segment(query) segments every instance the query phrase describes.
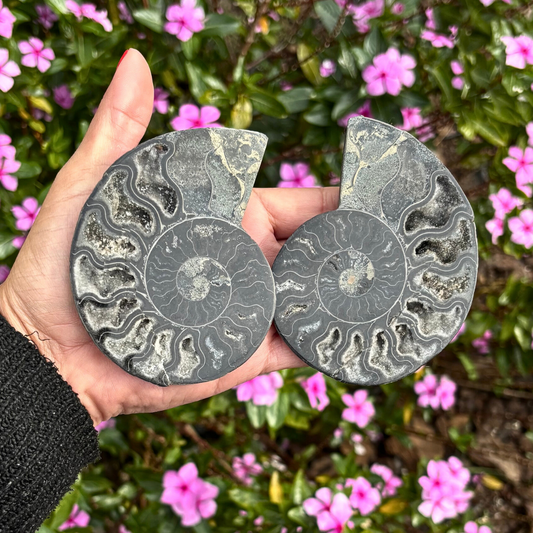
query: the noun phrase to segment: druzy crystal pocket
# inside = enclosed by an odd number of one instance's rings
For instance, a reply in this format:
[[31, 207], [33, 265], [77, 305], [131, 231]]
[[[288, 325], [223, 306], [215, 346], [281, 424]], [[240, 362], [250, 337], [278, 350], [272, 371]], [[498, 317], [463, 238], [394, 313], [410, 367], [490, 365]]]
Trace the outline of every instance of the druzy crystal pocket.
[[271, 324], [275, 303], [273, 279], [269, 265], [258, 246], [241, 227], [241, 222], [266, 145], [266, 136], [254, 132], [214, 128], [207, 128], [169, 133], [146, 142], [124, 155], [107, 170], [82, 209], [72, 244], [71, 257], [71, 283], [78, 311], [85, 327], [101, 351], [128, 372], [159, 385], [194, 383], [216, 379], [244, 363], [261, 344]]
[[358, 117], [349, 121], [346, 136], [339, 208], [306, 221], [285, 243], [273, 264], [277, 301], [275, 324], [280, 334], [295, 353], [312, 366], [338, 380], [357, 384], [370, 385], [394, 381], [415, 371], [443, 349], [459, 330], [471, 305], [477, 276], [477, 246], [473, 212], [464, 194], [450, 173], [432, 152], [408, 133], [374, 120]]

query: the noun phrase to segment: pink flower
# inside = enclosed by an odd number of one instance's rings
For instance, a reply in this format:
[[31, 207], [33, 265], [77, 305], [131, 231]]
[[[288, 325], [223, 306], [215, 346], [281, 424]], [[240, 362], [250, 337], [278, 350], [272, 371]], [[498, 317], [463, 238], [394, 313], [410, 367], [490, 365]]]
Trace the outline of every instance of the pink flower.
[[354, 112], [348, 114], [342, 118], [337, 121], [338, 125], [346, 128], [348, 124], [350, 118], [359, 116], [363, 116], [369, 118], [373, 118], [371, 111], [371, 104], [370, 100], [366, 100], [364, 104]]
[[317, 523], [318, 527], [321, 531], [325, 531], [329, 533], [342, 533], [346, 524], [347, 524], [353, 513], [350, 503], [346, 495], [342, 493], [337, 493], [333, 498], [329, 511], [323, 512], [317, 515]]
[[40, 5], [36, 5], [35, 9], [38, 15], [37, 22], [42, 25], [46, 29], [50, 29], [53, 25], [54, 22], [58, 20], [57, 16], [51, 8], [44, 4]]
[[175, 4], [167, 8], [166, 17], [169, 22], [165, 23], [164, 27], [165, 31], [175, 36], [180, 40], [184, 42], [188, 41], [194, 33], [201, 31], [204, 27], [205, 14], [203, 8], [196, 6], [196, 0], [182, 0], [180, 4]]
[[134, 20], [126, 4], [123, 0], [122, 0], [117, 3], [117, 7], [119, 12], [119, 18], [128, 24], [133, 24]]
[[122, 523], [119, 527], [119, 533], [131, 533]]
[[279, 372], [272, 372], [272, 373], [259, 376], [237, 386], [237, 399], [240, 401], [247, 401], [251, 400], [255, 405], [271, 405], [275, 403], [278, 395], [277, 390], [283, 386], [283, 378]]
[[436, 21], [434, 15], [433, 8], [427, 8], [425, 12], [427, 18], [426, 25], [427, 28], [432, 30], [436, 30], [437, 26]]
[[486, 222], [485, 226], [486, 228], [492, 236], [492, 240], [493, 244], [497, 244], [498, 237], [502, 236], [504, 232], [503, 224], [505, 224], [501, 218], [496, 217]]
[[464, 489], [469, 482], [471, 477], [470, 472], [457, 457], [451, 456], [448, 460], [448, 466], [451, 473], [453, 479], [459, 483]]
[[527, 64], [533, 64], [533, 39], [525, 35], [517, 37], [507, 36], [501, 37], [502, 42], [506, 45], [506, 64], [519, 69], [524, 69]]
[[301, 386], [306, 392], [309, 398], [309, 401], [312, 407], [322, 411], [330, 402], [327, 392], [326, 383], [323, 374], [317, 373], [307, 379], [301, 382]]
[[333, 437], [336, 439], [341, 439], [343, 435], [344, 431], [343, 428], [339, 427], [338, 427], [334, 430], [333, 435]]
[[468, 507], [472, 493], [464, 490], [469, 480], [470, 474], [463, 466], [460, 460], [454, 457], [448, 461], [429, 461], [427, 469], [427, 475], [418, 479], [422, 489], [422, 496], [423, 500], [418, 509], [421, 514], [432, 519], [434, 523], [439, 523], [446, 518], [452, 518], [465, 511]]
[[424, 121], [421, 115], [421, 110], [417, 107], [412, 108], [402, 108], [401, 111], [404, 121], [403, 125], [398, 127], [407, 131], [422, 126]]
[[12, 159], [7, 159], [4, 157], [0, 157], [0, 182], [5, 189], [11, 191], [15, 191], [18, 185], [18, 181], [16, 177], [12, 176], [11, 174], [18, 171], [21, 165], [21, 163]]
[[116, 427], [116, 422], [115, 418], [110, 418], [109, 420], [105, 421], [103, 421], [95, 427], [95, 430], [99, 432], [105, 429], [111, 429]]
[[354, 24], [359, 32], [364, 33], [368, 32], [370, 29], [369, 21], [382, 15], [384, 11], [384, 0], [369, 0], [369, 1], [356, 5], [350, 5], [348, 10], [352, 15]]
[[458, 76], [464, 73], [464, 70], [460, 62], [456, 60], [452, 60], [454, 61], [451, 61], [450, 66], [453, 73], [454, 74]]
[[532, 194], [531, 188], [525, 186], [533, 182], [533, 147], [527, 147], [522, 151], [518, 146], [514, 146], [509, 149], [509, 157], [503, 158], [503, 164], [508, 167], [511, 171], [516, 173], [516, 180], [517, 188], [523, 192], [530, 198]]
[[98, 11], [95, 5], [91, 3], [78, 4], [73, 0], [66, 0], [65, 4], [66, 8], [80, 20], [84, 17], [94, 21], [98, 23], [108, 32], [112, 31], [112, 25], [107, 16], [107, 11], [105, 10]]
[[280, 169], [280, 174], [281, 180], [277, 185], [278, 187], [289, 188], [314, 187], [316, 186], [315, 176], [310, 173], [309, 165], [305, 163], [297, 163], [293, 165], [286, 163], [282, 163]]
[[380, 489], [383, 496], [385, 497], [389, 496], [393, 496], [397, 493], [397, 488], [403, 485], [402, 480], [394, 475], [392, 470], [386, 466], [375, 463], [370, 469], [371, 472], [375, 474], [380, 476], [383, 480], [384, 484], [380, 483], [376, 485], [378, 489]]
[[347, 394], [342, 395], [342, 400], [348, 408], [343, 410], [342, 417], [343, 419], [354, 423], [361, 428], [364, 428], [375, 414], [375, 409], [371, 402], [367, 400], [368, 394], [367, 390], [357, 390], [353, 395]]
[[426, 407], [430, 406], [434, 409], [438, 408], [440, 404], [439, 396], [437, 393], [438, 384], [437, 377], [432, 374], [428, 374], [421, 380], [416, 382], [414, 386], [414, 391], [419, 395], [417, 402], [421, 407]]
[[492, 533], [492, 530], [487, 526], [479, 526], [475, 523], [476, 522], [470, 521], [465, 524], [464, 528], [464, 532], [467, 533]]
[[208, 518], [212, 516], [216, 513], [217, 504], [214, 500], [218, 495], [218, 488], [198, 477], [198, 471], [194, 463], [187, 463], [180, 468], [179, 471], [166, 471], [163, 477], [163, 484], [164, 490], [160, 501], [171, 506], [174, 512], [181, 517], [182, 525], [186, 527], [197, 525], [201, 522], [202, 518]]
[[15, 147], [11, 145], [12, 140], [8, 135], [4, 134], [0, 134], [0, 158], [15, 159], [16, 151]]
[[40, 72], [45, 72], [51, 67], [51, 60], [55, 59], [55, 54], [51, 48], [44, 48], [44, 43], [39, 39], [31, 36], [28, 41], [21, 41], [18, 45], [18, 47], [23, 56], [21, 60], [22, 65], [33, 68], [37, 67]]
[[16, 219], [16, 228], [23, 231], [29, 230], [33, 224], [40, 210], [38, 202], [34, 197], [26, 197], [23, 201], [21, 206], [15, 206], [11, 208], [11, 210]]
[[421, 38], [430, 42], [434, 48], [439, 48], [446, 47], [450, 49], [454, 47], [454, 42], [451, 38], [444, 35], [438, 34], [431, 30], [423, 30], [421, 34]]
[[181, 507], [185, 507], [190, 506], [193, 502], [195, 493], [199, 488], [199, 480], [197, 466], [193, 463], [187, 463], [181, 467], [178, 471], [167, 470], [163, 477], [163, 486], [164, 488], [160, 502], [173, 506], [179, 503]]
[[283, 80], [280, 83], [280, 87], [282, 91], [288, 91], [292, 89], [293, 88], [292, 84], [289, 83]]
[[25, 241], [27, 236], [23, 235], [22, 236], [18, 236], [13, 238], [12, 241], [13, 246], [18, 249], [20, 249]]
[[391, 13], [395, 15], [399, 15], [403, 12], [405, 8], [404, 4], [399, 2], [395, 2], [391, 7]]
[[485, 354], [489, 353], [490, 349], [490, 342], [489, 342], [493, 335], [491, 331], [487, 329], [481, 337], [473, 340], [472, 344], [480, 354]]
[[6, 265], [0, 265], [0, 283], [3, 283], [7, 278], [10, 272], [10, 268]]
[[0, 0], [0, 36], [10, 39], [12, 36], [13, 26], [16, 18], [7, 7], [3, 7], [2, 1]]
[[466, 331], [466, 323], [464, 322], [459, 329], [456, 334], [450, 342], [455, 342], [458, 338], [460, 336]]
[[[157, 111], [162, 114], [167, 114], [169, 107], [169, 103], [168, 101], [169, 93], [162, 88], [156, 87], [154, 90], [154, 97], [153, 112]], [[189, 129], [188, 127], [184, 129]]]
[[318, 517], [321, 513], [330, 511], [333, 497], [332, 492], [329, 488], [321, 488], [315, 493], [315, 497], [304, 500], [302, 504], [304, 509], [305, 513], [310, 516], [314, 516]]
[[511, 240], [516, 243], [524, 245], [527, 249], [533, 247], [533, 210], [525, 209], [516, 217], [509, 218], [508, 225], [512, 233]]
[[60, 531], [76, 527], [85, 527], [89, 524], [90, 518], [88, 513], [80, 509], [77, 504], [75, 504], [68, 519], [57, 529]]
[[0, 90], [5, 93], [9, 91], [12, 87], [14, 83], [13, 77], [20, 75], [21, 71], [17, 64], [13, 61], [9, 61], [9, 54], [7, 49], [0, 48]]
[[445, 376], [442, 376], [439, 385], [437, 389], [437, 394], [439, 399], [440, 405], [443, 410], [448, 410], [454, 405], [455, 401], [456, 384], [451, 380]]
[[528, 144], [531, 146], [533, 146], [533, 122], [529, 122], [526, 127], [526, 131], [528, 135]]
[[495, 216], [502, 219], [516, 207], [520, 207], [523, 205], [523, 201], [513, 196], [509, 190], [505, 188], [501, 188], [496, 194], [489, 195], [489, 199], [491, 200], [493, 207], [495, 211]]
[[233, 458], [232, 466], [236, 477], [242, 481], [246, 485], [252, 485], [252, 476], [255, 476], [261, 473], [263, 469], [256, 461], [256, 456], [252, 453], [246, 453], [242, 458], [238, 457]]
[[365, 68], [362, 75], [364, 80], [367, 84], [367, 90], [370, 95], [377, 96], [387, 93], [395, 96], [400, 93], [402, 86], [410, 87], [414, 84], [415, 76], [412, 70], [416, 65], [416, 61], [410, 55], [401, 55], [398, 50], [391, 48], [385, 53], [380, 54], [374, 58], [373, 63]]
[[355, 479], [348, 479], [346, 483], [346, 487], [352, 487], [352, 491], [349, 500], [351, 505], [354, 510], [359, 510], [360, 514], [364, 516], [372, 512], [381, 501], [381, 496], [379, 490], [372, 487], [369, 481], [363, 477], [359, 477]]
[[194, 526], [200, 523], [204, 519], [210, 518], [216, 514], [217, 506], [215, 500], [218, 495], [219, 491], [218, 487], [202, 480], [198, 479], [198, 486], [193, 499], [191, 506], [185, 506], [182, 501], [172, 506], [177, 515], [181, 516], [182, 525], [186, 527]]
[[336, 65], [335, 64], [332, 60], [326, 59], [321, 63], [320, 68], [320, 75], [325, 78], [330, 76], [335, 73], [336, 69]]
[[73, 105], [75, 100], [70, 90], [66, 84], [64, 84], [57, 87], [53, 88], [53, 96], [56, 103], [61, 107], [65, 109], [70, 109]]
[[220, 118], [220, 112], [216, 107], [210, 106], [204, 106], [200, 108], [193, 104], [183, 104], [179, 110], [179, 115], [171, 120], [170, 124], [174, 130], [183, 130], [207, 127], [223, 127], [215, 121]]
[[264, 522], [264, 517], [262, 516], [260, 516], [253, 520], [253, 524], [256, 526], [261, 526]]

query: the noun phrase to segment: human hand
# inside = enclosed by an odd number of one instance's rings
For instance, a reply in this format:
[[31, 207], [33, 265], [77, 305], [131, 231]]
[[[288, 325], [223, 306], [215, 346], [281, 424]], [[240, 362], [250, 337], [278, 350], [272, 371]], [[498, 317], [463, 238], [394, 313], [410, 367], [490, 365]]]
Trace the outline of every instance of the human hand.
[[[0, 312], [14, 328], [26, 335], [37, 332], [30, 337], [42, 354], [54, 362], [59, 372], [77, 394], [96, 424], [120, 414], [159, 411], [215, 395], [264, 373], [303, 365], [271, 326], [263, 344], [246, 363], [222, 378], [201, 384], [160, 387], [128, 374], [104, 355], [93, 342], [80, 320], [71, 291], [69, 272], [70, 249], [75, 227], [82, 207], [107, 168], [122, 155], [136, 146], [144, 135], [152, 114], [153, 88], [149, 67], [140, 53], [131, 49], [120, 64], [83, 141], [75, 153], [58, 174], [7, 279], [0, 287]], [[243, 221], [243, 227], [261, 248], [271, 265], [284, 242], [304, 221], [320, 213], [336, 209], [338, 202], [338, 189], [253, 189]]]

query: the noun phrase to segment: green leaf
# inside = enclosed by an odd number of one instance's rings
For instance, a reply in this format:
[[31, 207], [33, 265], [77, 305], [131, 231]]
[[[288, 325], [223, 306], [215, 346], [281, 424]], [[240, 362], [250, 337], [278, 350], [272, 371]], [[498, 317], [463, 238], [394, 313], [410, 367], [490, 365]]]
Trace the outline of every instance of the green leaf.
[[265, 115], [280, 118], [285, 118], [287, 115], [287, 111], [282, 103], [269, 93], [255, 89], [249, 92], [248, 95], [252, 103], [254, 110]]
[[194, 64], [190, 62], [186, 62], [185, 67], [188, 79], [189, 79], [190, 90], [195, 99], [199, 100], [207, 89], [207, 86], [203, 78], [201, 69]]
[[355, 58], [344, 39], [341, 43], [341, 49], [338, 61], [340, 66], [348, 73], [351, 78], [355, 79], [357, 76], [357, 66]]
[[329, 33], [332, 33], [336, 26], [342, 13], [341, 8], [332, 0], [325, 0], [314, 3], [314, 7], [315, 11], [320, 20]]
[[141, 9], [139, 10], [134, 10], [132, 14], [135, 20], [140, 23], [157, 33], [162, 33], [163, 29], [163, 22], [161, 12], [157, 9]]
[[363, 103], [365, 99], [359, 98], [359, 89], [354, 89], [345, 93], [339, 98], [334, 106], [331, 114], [331, 118], [336, 121], [347, 115], [347, 114], [351, 112], [355, 112]]
[[290, 495], [291, 499], [294, 504], [299, 505], [306, 499], [312, 496], [313, 492], [309, 484], [306, 479], [305, 474], [303, 469], [299, 469], [294, 479]]
[[469, 380], [475, 381], [479, 378], [478, 374], [477, 369], [467, 354], [463, 353], [459, 353], [457, 356], [463, 365], [468, 375]]
[[60, 58], [55, 58], [47, 72], [48, 76], [49, 75], [55, 74], [66, 69], [68, 65], [68, 62], [66, 58]]
[[310, 528], [314, 526], [316, 527], [316, 523], [313, 524], [313, 520], [306, 514], [301, 506], [295, 507], [289, 510], [287, 514], [290, 519], [297, 524], [306, 528]]
[[64, 15], [70, 14], [70, 11], [66, 8], [66, 4], [65, 0], [45, 0], [45, 3], [52, 8], [57, 12]]
[[317, 55], [314, 55], [313, 50], [308, 45], [303, 42], [299, 42], [297, 46], [297, 57], [302, 71], [306, 77], [313, 85], [320, 85], [324, 80], [320, 74], [320, 63]]
[[278, 95], [277, 99], [282, 103], [289, 114], [302, 112], [309, 106], [310, 100], [314, 94], [314, 89], [310, 87], [301, 87], [289, 90]]
[[326, 126], [330, 125], [330, 121], [331, 111], [329, 107], [322, 103], [317, 103], [306, 113], [304, 115], [304, 119], [309, 123], [318, 126]]
[[367, 55], [372, 58], [386, 51], [388, 47], [387, 41], [383, 37], [379, 28], [376, 25], [365, 38], [363, 48]]
[[59, 505], [55, 510], [51, 516], [46, 520], [44, 524], [52, 529], [56, 529], [64, 523], [69, 517], [74, 506], [78, 502], [79, 496], [79, 492], [76, 486], [74, 490], [66, 494], [61, 501]]
[[258, 492], [253, 490], [249, 490], [241, 488], [233, 488], [228, 491], [228, 494], [231, 500], [239, 506], [253, 510], [260, 502], [264, 501]]
[[3, 260], [17, 250], [13, 245], [12, 242], [14, 236], [12, 234], [5, 232], [0, 232], [0, 260]]
[[206, 19], [204, 29], [197, 34], [202, 37], [223, 37], [237, 33], [241, 27], [240, 21], [228, 15], [212, 13]]
[[34, 162], [27, 162], [23, 161], [19, 170], [15, 173], [18, 179], [24, 179], [33, 178], [39, 176], [42, 171], [41, 167], [38, 163]]
[[289, 398], [289, 394], [286, 392], [279, 392], [275, 403], [267, 407], [266, 412], [266, 419], [269, 427], [275, 430], [279, 429], [283, 424], [286, 416], [288, 412], [290, 403]]
[[251, 423], [254, 428], [260, 428], [264, 423], [266, 419], [266, 406], [257, 406], [250, 401], [246, 401], [246, 408], [247, 416]]

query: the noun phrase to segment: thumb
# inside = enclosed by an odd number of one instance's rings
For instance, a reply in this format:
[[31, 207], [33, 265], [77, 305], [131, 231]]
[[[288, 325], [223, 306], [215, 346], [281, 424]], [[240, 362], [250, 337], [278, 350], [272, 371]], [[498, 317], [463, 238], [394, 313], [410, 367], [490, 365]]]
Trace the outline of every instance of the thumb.
[[82, 142], [75, 153], [56, 178], [54, 185], [62, 189], [66, 186], [76, 198], [83, 200], [78, 207], [78, 212], [84, 202], [109, 166], [125, 153], [135, 147], [141, 140], [151, 119], [154, 93], [150, 69], [141, 53], [134, 49], [129, 49], [123, 57]]

